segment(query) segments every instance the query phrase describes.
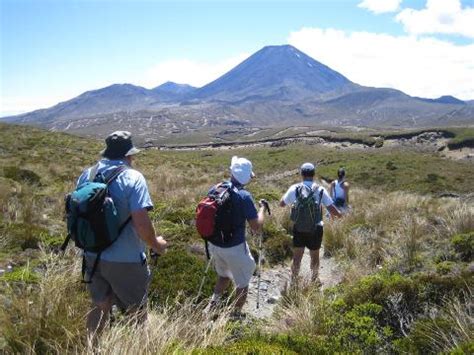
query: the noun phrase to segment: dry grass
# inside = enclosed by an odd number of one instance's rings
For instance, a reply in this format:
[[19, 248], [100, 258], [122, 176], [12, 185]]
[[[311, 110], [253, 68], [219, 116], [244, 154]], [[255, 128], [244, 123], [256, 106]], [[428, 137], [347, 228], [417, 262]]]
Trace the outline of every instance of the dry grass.
[[210, 315], [203, 312], [204, 304], [196, 305], [190, 300], [172, 306], [150, 310], [148, 320], [142, 326], [137, 326], [133, 319], [119, 321], [105, 330], [99, 340], [98, 347], [93, 348], [85, 336], [85, 320], [88, 310], [89, 301], [83, 285], [79, 283], [80, 273], [80, 264], [78, 256], [71, 253], [65, 258], [43, 252], [42, 257], [42, 276], [36, 284], [8, 283], [4, 282], [0, 300], [1, 307], [0, 320], [2, 327], [2, 334], [0, 338], [0, 352], [33, 354], [34, 353], [73, 353], [130, 354], [152, 354], [176, 351], [182, 351], [214, 345], [221, 345], [228, 335], [227, 322], [231, 306], [223, 308], [216, 320], [211, 322]]
[[345, 280], [349, 281], [371, 273], [384, 265], [389, 265], [403, 272], [407, 272], [419, 267], [424, 257], [447, 246], [451, 237], [456, 234], [474, 230], [474, 206], [454, 199], [438, 199], [431, 197], [399, 192], [392, 193], [381, 196], [380, 193], [359, 189], [355, 189], [352, 193], [352, 200], [353, 210], [342, 219], [336, 220], [326, 224], [324, 239], [324, 245], [327, 252], [338, 257], [345, 266]]
[[[461, 347], [463, 345], [471, 344], [474, 340], [474, 307], [472, 291], [469, 290], [462, 298], [456, 297], [446, 301], [444, 307], [439, 310], [437, 315], [438, 319], [443, 319], [443, 324], [438, 324], [439, 322], [435, 320], [424, 325], [421, 330], [430, 340], [433, 352], [440, 353], [449, 353], [454, 349]], [[447, 323], [450, 327], [445, 327]]]

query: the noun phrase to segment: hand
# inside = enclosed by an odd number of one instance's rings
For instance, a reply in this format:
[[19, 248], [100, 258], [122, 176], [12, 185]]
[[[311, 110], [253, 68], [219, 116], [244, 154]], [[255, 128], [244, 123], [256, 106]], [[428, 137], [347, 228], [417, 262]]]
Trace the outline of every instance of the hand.
[[166, 250], [168, 245], [167, 241], [161, 236], [157, 236], [156, 238], [157, 246], [156, 245], [153, 249], [153, 252], [159, 255], [163, 254]]

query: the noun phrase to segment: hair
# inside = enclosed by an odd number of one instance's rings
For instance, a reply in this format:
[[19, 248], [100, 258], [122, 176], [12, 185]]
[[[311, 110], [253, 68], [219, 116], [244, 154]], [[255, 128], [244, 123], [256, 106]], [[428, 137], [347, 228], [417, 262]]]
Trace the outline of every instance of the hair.
[[343, 179], [345, 176], [345, 169], [343, 168], [339, 168], [337, 174], [339, 179]]
[[313, 170], [305, 170], [301, 171], [301, 176], [304, 178], [313, 178], [315, 174], [315, 171]]

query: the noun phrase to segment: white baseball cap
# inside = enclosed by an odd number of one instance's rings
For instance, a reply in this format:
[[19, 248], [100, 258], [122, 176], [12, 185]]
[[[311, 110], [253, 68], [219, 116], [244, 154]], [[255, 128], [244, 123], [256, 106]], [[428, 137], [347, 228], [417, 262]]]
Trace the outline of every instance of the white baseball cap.
[[243, 185], [250, 183], [251, 178], [255, 176], [252, 170], [252, 163], [248, 159], [235, 156], [232, 157], [230, 169], [233, 177], [240, 183]]

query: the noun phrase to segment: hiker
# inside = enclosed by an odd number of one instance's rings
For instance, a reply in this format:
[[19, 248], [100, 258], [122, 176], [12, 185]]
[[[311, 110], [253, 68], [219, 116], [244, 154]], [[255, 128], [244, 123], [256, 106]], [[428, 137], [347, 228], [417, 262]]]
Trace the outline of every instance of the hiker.
[[338, 179], [333, 181], [330, 186], [330, 194], [333, 200], [336, 207], [341, 213], [345, 213], [348, 209], [349, 205], [349, 183], [345, 179], [346, 172], [344, 168], [339, 168], [337, 172]]
[[319, 277], [319, 251], [321, 247], [323, 235], [322, 204], [326, 207], [333, 218], [342, 216], [335, 206], [333, 201], [325, 189], [314, 182], [315, 166], [310, 163], [304, 163], [299, 170], [302, 178], [302, 182], [291, 186], [283, 196], [280, 202], [281, 207], [292, 205], [291, 218], [294, 223], [293, 230], [293, 261], [291, 269], [292, 273], [292, 283], [297, 281], [301, 263], [305, 248], [308, 248], [310, 252], [312, 276], [312, 281], [319, 285], [321, 284]]
[[247, 159], [234, 156], [231, 161], [231, 177], [230, 181], [231, 187], [231, 217], [229, 222], [232, 226], [230, 232], [227, 236], [222, 231], [215, 233], [209, 240], [209, 251], [213, 259], [218, 278], [209, 306], [210, 310], [219, 304], [222, 296], [232, 279], [236, 288], [236, 295], [234, 316], [238, 317], [243, 316], [241, 310], [246, 301], [249, 283], [255, 269], [256, 264], [251, 254], [245, 236], [246, 222], [247, 220], [253, 233], [258, 233], [263, 225], [265, 207], [261, 202], [259, 211], [257, 212], [252, 196], [244, 187], [255, 176], [252, 170], [252, 163]]
[[137, 316], [138, 321], [146, 320], [146, 312], [144, 308], [146, 304], [150, 273], [146, 258], [146, 244], [155, 253], [159, 255], [165, 251], [167, 242], [160, 236], [156, 236], [155, 231], [148, 213], [153, 207], [144, 176], [138, 171], [133, 169], [133, 160], [139, 150], [133, 146], [131, 134], [126, 131], [115, 131], [106, 138], [106, 147], [101, 153], [103, 158], [96, 165], [85, 170], [79, 178], [77, 184], [79, 186], [87, 181], [91, 181], [99, 174], [107, 178], [120, 168], [118, 174], [108, 187], [110, 195], [114, 202], [123, 227], [114, 243], [99, 253], [85, 252], [85, 277], [92, 302], [92, 308], [87, 317], [87, 329], [90, 336], [100, 333], [107, 321], [113, 304], [117, 305], [120, 309], [128, 314]]

